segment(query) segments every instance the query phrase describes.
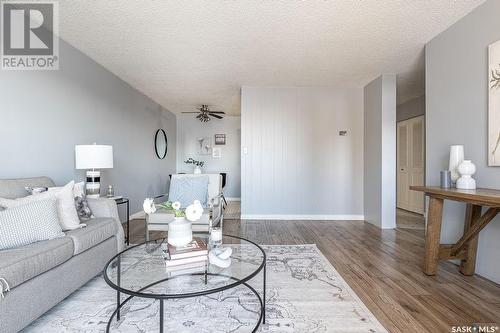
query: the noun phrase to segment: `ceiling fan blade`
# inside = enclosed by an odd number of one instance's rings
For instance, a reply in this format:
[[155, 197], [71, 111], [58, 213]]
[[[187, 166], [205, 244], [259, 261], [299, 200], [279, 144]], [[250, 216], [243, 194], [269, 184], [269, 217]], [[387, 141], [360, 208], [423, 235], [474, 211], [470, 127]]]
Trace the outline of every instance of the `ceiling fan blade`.
[[219, 119], [223, 119], [223, 117], [221, 116], [217, 116], [219, 115], [212, 114], [211, 116], [216, 118]]
[[195, 111], [197, 112], [180, 112], [183, 113], [188, 114], [197, 113], [201, 113], [199, 112]]
[[221, 114], [225, 114], [225, 112], [221, 111], [207, 111], [210, 113]]

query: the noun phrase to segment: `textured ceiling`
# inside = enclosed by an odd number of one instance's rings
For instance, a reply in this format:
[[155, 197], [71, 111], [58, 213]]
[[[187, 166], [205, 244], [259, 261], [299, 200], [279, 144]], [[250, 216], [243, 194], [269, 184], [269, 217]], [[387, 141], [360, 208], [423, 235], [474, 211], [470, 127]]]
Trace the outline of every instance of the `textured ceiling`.
[[424, 44], [483, 2], [483, 0], [345, 0], [221, 1], [120, 0], [61, 0], [59, 11], [61, 37], [136, 88], [173, 112], [190, 111], [196, 105], [205, 104], [232, 114], [240, 114], [240, 86], [245, 85], [306, 86], [337, 86], [362, 87], [382, 73], [398, 73], [398, 102], [404, 101], [424, 93]]

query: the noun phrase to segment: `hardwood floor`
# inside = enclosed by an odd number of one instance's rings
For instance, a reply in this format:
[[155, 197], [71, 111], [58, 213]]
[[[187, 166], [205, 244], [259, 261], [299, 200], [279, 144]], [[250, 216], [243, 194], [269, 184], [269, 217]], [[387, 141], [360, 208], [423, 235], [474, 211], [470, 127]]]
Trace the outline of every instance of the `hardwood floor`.
[[414, 229], [425, 230], [425, 219], [423, 215], [418, 214], [401, 209], [397, 208], [396, 211], [396, 222], [397, 228], [408, 229]]
[[[316, 244], [322, 252], [383, 325], [391, 332], [451, 332], [452, 326], [476, 323], [494, 323], [500, 327], [500, 286], [476, 275], [469, 277], [459, 274], [457, 266], [448, 262], [440, 263], [437, 276], [427, 276], [422, 273], [421, 268], [424, 249], [423, 230], [407, 229], [381, 230], [367, 223], [359, 221], [253, 221], [225, 220], [224, 233], [243, 236], [262, 244]], [[144, 220], [133, 220], [131, 224], [131, 243], [144, 242]], [[151, 232], [151, 237], [161, 237], [161, 232]]]

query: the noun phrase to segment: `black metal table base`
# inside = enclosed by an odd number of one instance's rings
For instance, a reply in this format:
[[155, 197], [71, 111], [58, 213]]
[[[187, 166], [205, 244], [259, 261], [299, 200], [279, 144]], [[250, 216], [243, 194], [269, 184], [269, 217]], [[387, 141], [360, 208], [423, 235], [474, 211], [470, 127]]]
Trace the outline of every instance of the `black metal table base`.
[[[259, 318], [257, 323], [251, 332], [256, 332], [262, 323], [265, 323], [265, 311], [266, 303], [265, 305], [266, 289], [266, 266], [264, 263], [263, 270], [263, 296], [262, 298], [255, 289], [246, 282], [240, 283], [249, 289], [258, 298], [260, 305], [260, 309]], [[111, 324], [116, 315], [117, 321], [120, 321], [120, 309], [130, 300], [135, 297], [140, 297], [142, 296], [129, 295], [122, 303], [120, 297], [120, 292], [117, 290], [117, 308], [112, 314], [107, 324], [106, 332], [110, 332]], [[178, 297], [167, 297], [169, 298], [149, 297], [159, 301], [159, 321], [160, 333], [164, 333], [164, 300], [167, 299], [198, 297], [198, 295], [183, 296], [181, 295]], [[190, 275], [204, 275], [206, 280], [207, 275], [227, 277], [236, 281], [240, 281], [240, 279], [231, 276], [220, 274], [208, 273], [193, 274]], [[170, 279], [168, 278], [151, 284], [137, 291], [139, 292]], [[182, 276], [181, 275], [173, 278], [175, 278]]]

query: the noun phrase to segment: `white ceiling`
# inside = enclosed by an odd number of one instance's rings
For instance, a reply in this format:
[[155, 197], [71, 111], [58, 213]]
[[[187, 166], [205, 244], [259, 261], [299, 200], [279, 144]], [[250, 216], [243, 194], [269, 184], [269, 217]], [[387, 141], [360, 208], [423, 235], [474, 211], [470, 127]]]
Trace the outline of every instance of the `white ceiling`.
[[480, 4], [485, 0], [308, 0], [243, 1], [201, 0], [180, 1], [166, 0], [145, 1], [133, 0], [112, 1], [108, 0], [61, 0], [59, 10], [61, 37], [136, 88], [173, 112], [191, 111], [195, 105], [204, 104], [231, 114], [240, 114], [240, 86], [245, 85], [310, 86], [337, 86], [362, 87], [382, 73], [398, 73], [398, 102], [404, 101], [424, 93], [424, 45], [430, 40]]

